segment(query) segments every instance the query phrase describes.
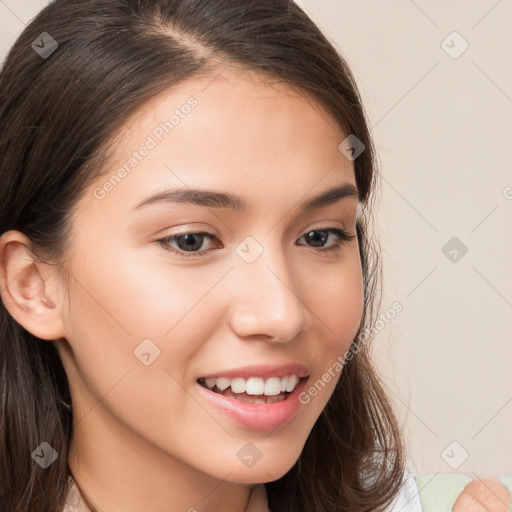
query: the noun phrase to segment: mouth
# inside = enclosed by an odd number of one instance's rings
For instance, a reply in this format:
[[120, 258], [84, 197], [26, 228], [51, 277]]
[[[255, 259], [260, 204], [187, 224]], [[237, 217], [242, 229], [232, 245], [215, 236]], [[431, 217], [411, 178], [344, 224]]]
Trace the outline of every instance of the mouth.
[[236, 378], [217, 377], [201, 378], [197, 381], [201, 386], [215, 393], [243, 402], [251, 404], [266, 404], [279, 402], [285, 400], [293, 392], [300, 382], [308, 379], [310, 377], [300, 377], [294, 374], [291, 374], [283, 377], [272, 377], [265, 379], [260, 377]]

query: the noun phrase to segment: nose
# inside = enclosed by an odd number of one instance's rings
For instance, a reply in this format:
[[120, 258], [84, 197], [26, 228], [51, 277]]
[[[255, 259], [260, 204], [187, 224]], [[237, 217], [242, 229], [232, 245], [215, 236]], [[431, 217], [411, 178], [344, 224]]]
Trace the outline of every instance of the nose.
[[235, 290], [233, 296], [230, 321], [231, 328], [239, 337], [270, 338], [274, 341], [285, 342], [295, 338], [302, 331], [309, 329], [312, 324], [312, 318], [308, 306], [300, 295], [297, 285], [297, 275], [294, 275], [281, 250], [271, 250], [267, 247], [259, 257], [253, 263], [248, 263], [242, 260], [237, 260], [232, 277]]

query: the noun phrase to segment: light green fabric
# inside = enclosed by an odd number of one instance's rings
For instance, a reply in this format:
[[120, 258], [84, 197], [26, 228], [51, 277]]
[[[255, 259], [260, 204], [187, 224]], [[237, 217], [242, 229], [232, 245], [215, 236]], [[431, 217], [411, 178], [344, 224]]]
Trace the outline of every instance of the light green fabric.
[[418, 489], [423, 512], [451, 512], [452, 509], [458, 497], [461, 493], [466, 485], [473, 479], [470, 476], [462, 474], [436, 474], [432, 475], [420, 476], [415, 477], [416, 482]]
[[[417, 485], [423, 512], [451, 512], [454, 505], [458, 497], [468, 483], [472, 481], [472, 477], [464, 474], [433, 474], [435, 475], [417, 476], [415, 479]], [[512, 475], [502, 475], [497, 478], [507, 489], [512, 497]], [[512, 502], [509, 506], [509, 511], [512, 511]]]
[[511, 498], [510, 500], [509, 507], [509, 511], [512, 511], [512, 475], [502, 475], [498, 477], [499, 480], [507, 489]]

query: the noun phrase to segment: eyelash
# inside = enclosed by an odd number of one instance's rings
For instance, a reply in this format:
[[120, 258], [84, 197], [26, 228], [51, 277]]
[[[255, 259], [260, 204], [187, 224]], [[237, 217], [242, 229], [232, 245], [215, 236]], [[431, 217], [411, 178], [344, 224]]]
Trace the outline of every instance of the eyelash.
[[[190, 251], [189, 252], [174, 248], [170, 244], [170, 242], [187, 235], [206, 235], [208, 238], [213, 239], [217, 238], [216, 232], [204, 231], [196, 232], [192, 231], [184, 232], [174, 234], [168, 237], [162, 239], [156, 240], [165, 250], [178, 254], [184, 257], [199, 256], [208, 251]], [[331, 227], [322, 227], [307, 231], [302, 237], [312, 232], [324, 232], [331, 233], [337, 236], [339, 241], [333, 247], [325, 248], [316, 248], [318, 252], [325, 253], [332, 253], [336, 255], [340, 254], [343, 248], [344, 244], [353, 240], [356, 238], [356, 234], [350, 234], [343, 229]], [[315, 246], [308, 246], [311, 247], [315, 250]]]

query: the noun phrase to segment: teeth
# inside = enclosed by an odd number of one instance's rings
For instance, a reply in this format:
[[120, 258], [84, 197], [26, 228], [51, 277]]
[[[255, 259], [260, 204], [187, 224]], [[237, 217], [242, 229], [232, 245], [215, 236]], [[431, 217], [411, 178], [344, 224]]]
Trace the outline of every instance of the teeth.
[[272, 377], [266, 380], [259, 377], [251, 377], [247, 379], [239, 378], [230, 379], [222, 377], [205, 379], [205, 384], [207, 388], [212, 389], [216, 386], [221, 393], [230, 387], [233, 393], [240, 394], [245, 393], [248, 395], [257, 395], [276, 396], [284, 392], [292, 392], [299, 382], [299, 378], [295, 375], [290, 375], [282, 378]]
[[279, 395], [281, 392], [281, 379], [280, 379], [276, 377], [270, 377], [265, 383], [264, 390], [264, 394], [270, 396]]
[[206, 386], [210, 389], [214, 389], [213, 388], [216, 384], [217, 379], [215, 378], [209, 378], [205, 379], [205, 381]]
[[219, 388], [219, 390], [223, 391], [229, 387], [230, 387], [231, 383], [230, 379], [224, 378], [218, 378], [216, 379], [215, 379], [217, 387]]
[[235, 378], [231, 380], [231, 389], [233, 393], [244, 393], [245, 391], [246, 383], [245, 379], [241, 378]]
[[288, 382], [286, 387], [286, 391], [289, 392], [293, 391], [293, 390], [296, 386], [297, 385], [299, 380], [297, 376], [296, 375], [292, 375], [288, 378]]
[[243, 379], [239, 379], [242, 381], [242, 385], [240, 386], [243, 391], [237, 391], [233, 386], [234, 380], [233, 382], [231, 388], [234, 393], [241, 392], [245, 392], [249, 395], [260, 395], [264, 394], [265, 384], [262, 378], [252, 377], [246, 380], [244, 387]]

